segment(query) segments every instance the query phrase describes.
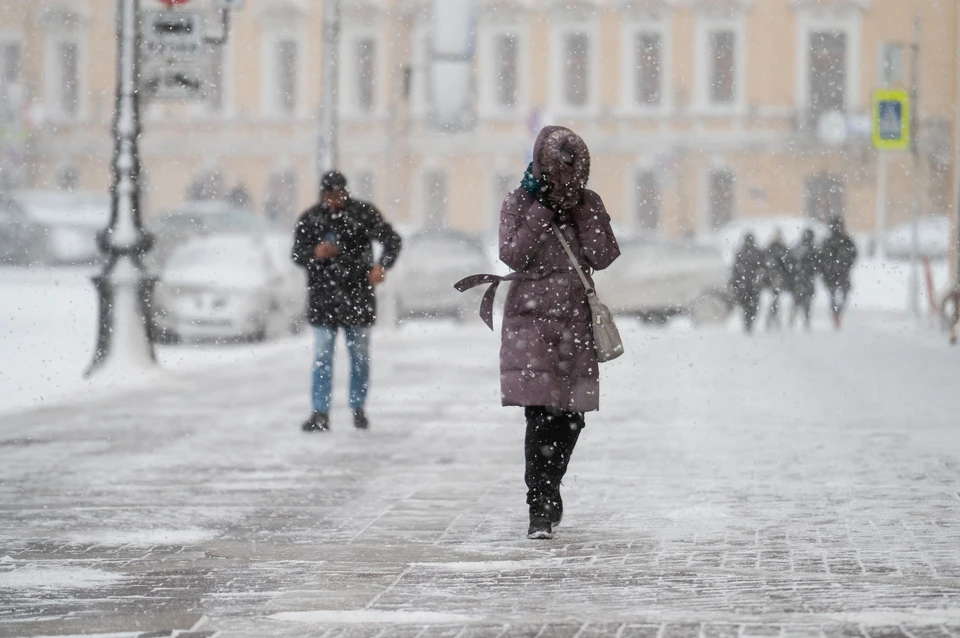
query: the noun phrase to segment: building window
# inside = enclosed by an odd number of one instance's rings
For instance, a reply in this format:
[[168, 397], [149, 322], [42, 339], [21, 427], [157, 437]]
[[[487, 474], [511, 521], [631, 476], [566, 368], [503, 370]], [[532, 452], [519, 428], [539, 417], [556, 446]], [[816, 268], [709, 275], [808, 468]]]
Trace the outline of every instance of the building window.
[[56, 174], [56, 186], [58, 190], [68, 192], [76, 191], [79, 187], [80, 182], [80, 178], [78, 170], [71, 166], [59, 168]]
[[18, 42], [0, 42], [0, 121], [12, 121], [17, 119], [24, 96], [20, 92], [20, 85], [22, 57], [21, 47]]
[[355, 186], [351, 188], [352, 194], [356, 195], [357, 199], [368, 201], [374, 201], [376, 198], [376, 181], [374, 173], [370, 171], [364, 171], [359, 173], [354, 181]]
[[720, 105], [731, 105], [735, 103], [737, 89], [736, 82], [736, 32], [729, 30], [711, 31], [708, 36], [709, 74], [709, 100], [711, 104]]
[[884, 43], [881, 48], [880, 71], [880, 82], [882, 86], [889, 87], [895, 87], [902, 86], [904, 81], [904, 53], [902, 45], [894, 43]]
[[811, 123], [815, 124], [823, 114], [832, 111], [844, 112], [846, 108], [847, 62], [847, 38], [845, 33], [840, 31], [812, 31], [808, 37], [809, 54], [808, 79], [808, 107]]
[[371, 112], [375, 107], [376, 73], [376, 41], [371, 37], [364, 37], [356, 40], [354, 44], [355, 50], [356, 105], [358, 109], [364, 112]]
[[446, 174], [439, 170], [429, 170], [424, 174], [423, 195], [424, 227], [428, 229], [440, 229], [446, 227], [446, 213], [448, 198], [448, 187]]
[[206, 102], [209, 109], [215, 113], [221, 113], [224, 109], [224, 88], [225, 77], [224, 64], [225, 54], [224, 49], [225, 45], [212, 45], [207, 47], [205, 54], [207, 69], [206, 77], [203, 86], [203, 98]]
[[660, 105], [662, 101], [663, 59], [662, 34], [657, 32], [643, 31], [635, 34], [636, 75], [635, 79], [634, 96], [635, 103], [640, 106], [652, 107]]
[[563, 88], [562, 94], [565, 105], [580, 108], [587, 106], [590, 99], [590, 36], [584, 32], [572, 31], [564, 34], [562, 42]]
[[714, 170], [709, 173], [708, 192], [708, 207], [709, 221], [711, 230], [719, 230], [733, 220], [735, 211], [735, 179], [733, 173], [728, 170]]
[[80, 46], [76, 40], [60, 38], [51, 42], [48, 51], [49, 59], [47, 68], [49, 73], [48, 87], [49, 91], [48, 96], [50, 106], [53, 113], [61, 118], [74, 119], [79, 116], [81, 88]]
[[283, 38], [275, 41], [275, 73], [278, 95], [278, 105], [282, 114], [293, 114], [297, 108], [299, 97], [299, 54], [297, 41], [289, 38]]
[[496, 73], [496, 105], [505, 108], [514, 108], [518, 105], [519, 67], [519, 40], [516, 34], [498, 34], [494, 40], [495, 63]]
[[653, 171], [646, 170], [636, 173], [635, 180], [636, 225], [640, 230], [654, 232], [659, 230], [662, 204], [659, 179], [657, 173]]
[[821, 173], [810, 177], [806, 180], [805, 197], [805, 211], [808, 217], [825, 221], [836, 216], [843, 217], [845, 213], [845, 182], [841, 176], [827, 173]]
[[264, 202], [265, 215], [268, 219], [277, 221], [284, 220], [292, 220], [295, 213], [297, 182], [297, 174], [292, 168], [272, 173], [268, 182]]

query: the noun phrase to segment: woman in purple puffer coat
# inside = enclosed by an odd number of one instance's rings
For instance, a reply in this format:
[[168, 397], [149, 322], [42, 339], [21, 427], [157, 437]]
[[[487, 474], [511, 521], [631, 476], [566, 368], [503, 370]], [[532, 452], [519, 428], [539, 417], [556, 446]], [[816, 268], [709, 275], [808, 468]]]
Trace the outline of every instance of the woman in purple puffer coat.
[[583, 425], [585, 412], [599, 410], [599, 374], [586, 291], [562, 246], [550, 227], [556, 223], [585, 273], [606, 268], [621, 254], [601, 197], [586, 188], [590, 167], [590, 152], [582, 139], [566, 127], [545, 127], [536, 140], [532, 162], [519, 189], [508, 195], [502, 205], [499, 232], [499, 258], [513, 270], [504, 313], [500, 358], [502, 405], [524, 407], [527, 427], [525, 441], [527, 500], [530, 515], [529, 538], [549, 538], [563, 515], [559, 487]]

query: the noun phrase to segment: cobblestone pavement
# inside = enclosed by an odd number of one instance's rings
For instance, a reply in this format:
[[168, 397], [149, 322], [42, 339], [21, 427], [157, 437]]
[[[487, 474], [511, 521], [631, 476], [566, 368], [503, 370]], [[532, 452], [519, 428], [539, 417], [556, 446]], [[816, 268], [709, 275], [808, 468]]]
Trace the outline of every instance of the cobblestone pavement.
[[841, 334], [761, 336], [750, 341], [729, 332], [625, 332], [630, 355], [604, 367], [603, 412], [590, 417], [565, 485], [566, 518], [553, 541], [528, 542], [523, 501], [521, 412], [497, 407], [496, 337], [476, 328], [461, 331], [425, 324], [377, 334], [372, 432], [353, 432], [341, 401], [330, 435], [302, 435], [308, 344], [302, 340], [251, 365], [172, 380], [164, 387], [0, 418], [0, 636], [225, 637], [554, 637], [736, 638], [761, 637], [960, 638], [960, 354], [940, 345], [864, 329]]

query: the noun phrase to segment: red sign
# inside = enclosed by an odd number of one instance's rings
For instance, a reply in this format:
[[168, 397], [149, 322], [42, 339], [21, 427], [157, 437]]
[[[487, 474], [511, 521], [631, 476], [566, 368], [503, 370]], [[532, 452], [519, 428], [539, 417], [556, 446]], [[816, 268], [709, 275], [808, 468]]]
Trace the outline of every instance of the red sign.
[[191, 0], [159, 0], [169, 8], [179, 5], [187, 4]]

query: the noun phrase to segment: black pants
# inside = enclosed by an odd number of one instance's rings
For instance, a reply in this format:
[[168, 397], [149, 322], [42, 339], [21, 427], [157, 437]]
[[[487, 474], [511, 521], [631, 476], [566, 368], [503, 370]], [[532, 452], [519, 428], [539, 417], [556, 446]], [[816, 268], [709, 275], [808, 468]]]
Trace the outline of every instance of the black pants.
[[569, 461], [585, 423], [583, 414], [567, 412], [553, 408], [539, 407], [525, 407], [526, 424], [525, 447], [525, 481], [528, 488], [527, 502], [530, 506], [531, 513], [541, 513], [551, 505], [555, 505], [561, 481], [566, 472]]

